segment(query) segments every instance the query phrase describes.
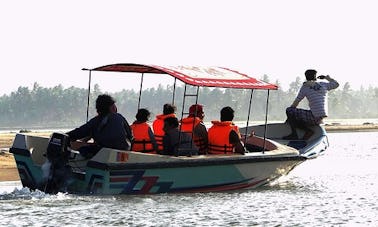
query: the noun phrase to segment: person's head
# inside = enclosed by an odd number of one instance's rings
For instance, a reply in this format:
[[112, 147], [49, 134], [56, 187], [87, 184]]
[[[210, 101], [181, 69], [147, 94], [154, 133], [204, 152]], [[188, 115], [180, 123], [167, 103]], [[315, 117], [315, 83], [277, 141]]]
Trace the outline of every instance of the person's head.
[[307, 81], [316, 80], [316, 77], [317, 71], [312, 69], [309, 69], [305, 71], [305, 76]]
[[174, 128], [178, 128], [179, 124], [178, 119], [175, 117], [169, 117], [165, 119], [164, 120], [164, 126], [163, 128], [164, 132], [168, 132], [169, 130]]
[[227, 106], [227, 107], [222, 108], [220, 113], [221, 117], [220, 121], [232, 121], [234, 117], [234, 111], [231, 107]]
[[141, 122], [145, 122], [148, 121], [148, 120], [150, 116], [150, 114], [149, 110], [142, 108], [143, 109], [139, 109], [135, 117], [136, 117], [137, 121]]
[[190, 105], [189, 112], [189, 116], [192, 117], [197, 117], [201, 119], [205, 118], [204, 117], [204, 115], [203, 106], [199, 104], [195, 104], [191, 106]]
[[96, 108], [97, 112], [99, 115], [103, 115], [107, 114], [111, 112], [116, 112], [115, 101], [111, 96], [106, 94], [101, 94], [103, 95], [99, 95], [96, 100]]
[[163, 114], [166, 115], [175, 113], [176, 109], [176, 106], [166, 103], [168, 104], [164, 104], [163, 109]]

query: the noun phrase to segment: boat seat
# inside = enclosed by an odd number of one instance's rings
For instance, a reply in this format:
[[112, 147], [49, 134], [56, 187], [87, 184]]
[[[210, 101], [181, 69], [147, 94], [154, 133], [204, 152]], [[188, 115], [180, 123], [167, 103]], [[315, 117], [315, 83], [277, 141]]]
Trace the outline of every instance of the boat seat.
[[[251, 152], [255, 152], [262, 151], [264, 146], [264, 138], [257, 136], [249, 136], [246, 141], [245, 143], [247, 150], [249, 150]], [[265, 151], [270, 151], [279, 148], [268, 139], [266, 139], [265, 142]]]
[[264, 150], [263, 147], [247, 143], [246, 142], [245, 147], [248, 151], [249, 152], [256, 152], [269, 151], [265, 148]]

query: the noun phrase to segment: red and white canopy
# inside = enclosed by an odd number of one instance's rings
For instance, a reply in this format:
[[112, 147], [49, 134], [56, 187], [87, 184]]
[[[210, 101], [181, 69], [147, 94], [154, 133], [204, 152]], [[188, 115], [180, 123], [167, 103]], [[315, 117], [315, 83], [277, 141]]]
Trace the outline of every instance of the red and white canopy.
[[246, 75], [230, 69], [219, 67], [182, 66], [166, 66], [148, 65], [140, 64], [122, 63], [120, 64], [115, 64], [107, 65], [91, 69], [93, 71], [102, 71], [125, 72], [145, 73], [168, 74], [180, 80], [185, 83], [195, 86], [208, 87], [237, 88], [244, 89], [278, 89], [277, 85], [271, 84]]

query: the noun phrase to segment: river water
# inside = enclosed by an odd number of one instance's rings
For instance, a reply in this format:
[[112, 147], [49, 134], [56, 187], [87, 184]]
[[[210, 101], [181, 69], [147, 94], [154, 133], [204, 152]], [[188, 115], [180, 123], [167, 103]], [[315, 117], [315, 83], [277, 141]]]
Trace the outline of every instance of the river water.
[[259, 189], [217, 193], [179, 194], [167, 194], [140, 196], [81, 196], [64, 194], [52, 195], [47, 195], [41, 192], [31, 192], [26, 188], [22, 188], [19, 182], [0, 182], [0, 226], [161, 226], [378, 226], [378, 132], [350, 132], [348, 133], [329, 133], [330, 146], [323, 156], [316, 159], [307, 161], [296, 168], [289, 175], [270, 185], [264, 186]]

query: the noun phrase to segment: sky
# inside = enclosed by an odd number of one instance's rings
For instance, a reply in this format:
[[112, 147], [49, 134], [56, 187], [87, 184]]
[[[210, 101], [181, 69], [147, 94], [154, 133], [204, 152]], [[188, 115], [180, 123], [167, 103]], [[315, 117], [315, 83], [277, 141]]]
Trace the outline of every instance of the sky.
[[[219, 66], [233, 69], [261, 79], [265, 73], [273, 83], [278, 79], [284, 89], [298, 76], [304, 79], [304, 70], [311, 68], [316, 69], [319, 74], [329, 75], [339, 81], [343, 86], [348, 81], [355, 90], [361, 87], [378, 86], [376, 67], [378, 48], [377, 10], [378, 2], [373, 0], [352, 1], [348, 0], [289, 0], [281, 1], [235, 0], [231, 1], [217, 0], [202, 1], [198, 0], [185, 1], [169, 0], [152, 1], [141, 0], [135, 1], [119, 0], [109, 1], [85, 0], [81, 1], [73, 0], [55, 1], [39, 0], [27, 1], [14, 0], [0, 2], [0, 22], [1, 26], [0, 45], [1, 70], [0, 95], [9, 94], [20, 86], [32, 87], [35, 82], [44, 87], [50, 87], [61, 84], [66, 88], [73, 86], [88, 87], [88, 73], [81, 68], [91, 68], [114, 63], [144, 63], [149, 64]], [[126, 81], [116, 81], [120, 76], [109, 75], [93, 75], [94, 83], [108, 81], [98, 84], [105, 90], [119, 90], [123, 88], [139, 88], [138, 77], [132, 76]], [[163, 78], [158, 82], [145, 78], [145, 87], [153, 86], [159, 83], [171, 83], [171, 79]]]

